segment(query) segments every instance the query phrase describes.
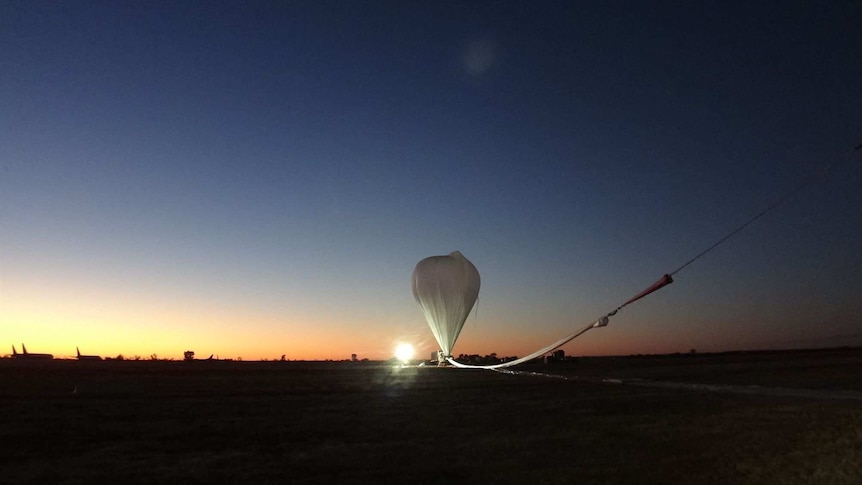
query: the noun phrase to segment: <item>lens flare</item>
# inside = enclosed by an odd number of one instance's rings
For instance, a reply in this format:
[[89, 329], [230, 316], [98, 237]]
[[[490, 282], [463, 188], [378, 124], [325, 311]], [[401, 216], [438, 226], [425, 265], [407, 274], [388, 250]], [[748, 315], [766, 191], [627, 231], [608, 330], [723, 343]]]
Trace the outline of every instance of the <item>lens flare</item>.
[[395, 350], [395, 355], [397, 359], [403, 362], [409, 361], [414, 355], [414, 349], [412, 345], [408, 344], [399, 344]]

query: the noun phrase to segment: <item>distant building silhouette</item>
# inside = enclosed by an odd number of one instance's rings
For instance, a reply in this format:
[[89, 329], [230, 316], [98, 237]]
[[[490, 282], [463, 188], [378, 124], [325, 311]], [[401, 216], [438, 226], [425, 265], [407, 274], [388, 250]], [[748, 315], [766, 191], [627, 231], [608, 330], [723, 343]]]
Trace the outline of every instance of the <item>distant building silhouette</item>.
[[551, 363], [574, 363], [576, 360], [573, 356], [566, 356], [564, 349], [558, 349], [549, 355], [545, 355], [541, 361], [546, 364]]

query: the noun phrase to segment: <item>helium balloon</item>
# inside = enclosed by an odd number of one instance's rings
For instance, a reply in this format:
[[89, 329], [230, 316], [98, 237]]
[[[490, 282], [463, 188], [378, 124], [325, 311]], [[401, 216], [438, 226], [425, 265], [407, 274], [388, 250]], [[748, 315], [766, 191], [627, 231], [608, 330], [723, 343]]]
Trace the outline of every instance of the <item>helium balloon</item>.
[[439, 345], [444, 357], [450, 357], [452, 349], [467, 318], [478, 296], [480, 285], [480, 277], [476, 267], [459, 252], [459, 250], [445, 256], [434, 256], [423, 259], [416, 265], [412, 277], [412, 289], [414, 297], [421, 306], [427, 321]]

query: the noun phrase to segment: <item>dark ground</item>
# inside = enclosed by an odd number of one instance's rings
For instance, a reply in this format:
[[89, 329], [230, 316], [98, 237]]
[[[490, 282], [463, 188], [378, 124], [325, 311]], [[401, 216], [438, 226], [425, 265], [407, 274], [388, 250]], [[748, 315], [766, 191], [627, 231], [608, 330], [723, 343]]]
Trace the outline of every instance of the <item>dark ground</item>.
[[[86, 481], [133, 483], [524, 483], [862, 483], [862, 398], [835, 398], [835, 393], [862, 391], [862, 350], [846, 350], [653, 357], [583, 358], [574, 363], [520, 367], [524, 370], [579, 378], [571, 379], [430, 367], [399, 368], [383, 364], [272, 362], [87, 362], [67, 361], [27, 362], [0, 359], [0, 483], [81, 483]], [[750, 386], [817, 389], [810, 397], [685, 390], [601, 382], [607, 378]]]

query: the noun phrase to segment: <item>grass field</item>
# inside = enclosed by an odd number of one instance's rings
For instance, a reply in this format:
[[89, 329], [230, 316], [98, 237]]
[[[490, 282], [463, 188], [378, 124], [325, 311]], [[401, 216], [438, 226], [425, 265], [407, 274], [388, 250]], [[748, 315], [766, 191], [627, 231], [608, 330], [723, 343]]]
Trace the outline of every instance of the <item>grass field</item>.
[[[0, 360], [0, 483], [81, 483], [86, 481], [132, 483], [491, 483], [862, 483], [862, 399], [829, 397], [829, 391], [862, 391], [862, 350], [837, 351], [579, 359], [576, 363], [525, 367], [520, 370], [566, 376], [570, 379], [429, 367], [400, 367], [368, 363], [234, 362], [88, 362], [66, 361], [32, 362]], [[601, 382], [603, 378], [813, 389], [824, 391], [822, 399], [673, 389]]]

